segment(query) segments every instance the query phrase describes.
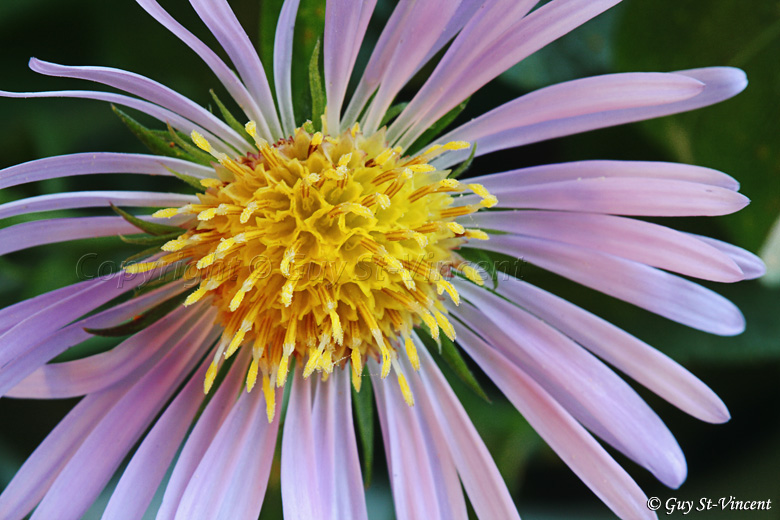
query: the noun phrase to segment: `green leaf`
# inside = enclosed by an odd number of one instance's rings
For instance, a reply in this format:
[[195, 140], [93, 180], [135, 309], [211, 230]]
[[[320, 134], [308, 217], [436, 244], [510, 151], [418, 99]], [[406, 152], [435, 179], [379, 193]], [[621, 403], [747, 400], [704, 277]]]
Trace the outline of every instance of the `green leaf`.
[[175, 232], [165, 235], [151, 235], [147, 234], [143, 235], [135, 235], [131, 236], [119, 235], [119, 237], [123, 242], [134, 245], [161, 246], [167, 242], [174, 239], [183, 233]]
[[449, 178], [457, 178], [467, 171], [471, 165], [473, 161], [477, 147], [477, 143], [474, 142], [469, 155], [467, 159], [462, 163], [456, 169], [450, 173]]
[[728, 173], [741, 182], [741, 192], [752, 200], [751, 205], [736, 214], [720, 219], [730, 233], [728, 239], [749, 250], [757, 250], [765, 239], [780, 207], [780, 190], [766, 187], [777, 187], [780, 176], [780, 148], [777, 144], [780, 128], [778, 97], [780, 90], [780, 69], [777, 65], [780, 54], [780, 13], [775, 2], [753, 2], [748, 9], [745, 3], [726, 0], [713, 0], [707, 3], [706, 17], [702, 18], [702, 7], [693, 2], [680, 2], [676, 0], [660, 0], [651, 4], [644, 2], [625, 2], [617, 28], [615, 51], [616, 64], [620, 70], [682, 70], [705, 66], [728, 65], [744, 69], [750, 82], [746, 90], [732, 99], [714, 106], [642, 123], [642, 129], [649, 133], [675, 160], [708, 166]]
[[213, 89], [209, 91], [213, 99], [221, 113], [223, 118], [229, 126], [245, 139], [248, 143], [253, 144], [254, 142], [253, 138], [246, 132], [245, 125], [241, 124], [222, 102]]
[[470, 99], [469, 97], [443, 116], [429, 128], [411, 145], [407, 151], [407, 155], [413, 155], [421, 150], [443, 132], [457, 117], [466, 107]]
[[369, 486], [371, 481], [374, 452], [374, 410], [373, 391], [370, 378], [364, 373], [360, 392], [356, 392], [353, 387], [352, 392], [353, 402], [363, 456], [363, 474], [365, 487]]
[[146, 221], [134, 216], [112, 204], [110, 206], [112, 210], [122, 217], [128, 222], [146, 233], [157, 236], [164, 236], [173, 235], [177, 236], [182, 234], [187, 230], [174, 226], [170, 226]]
[[176, 146], [175, 143], [168, 139], [158, 131], [150, 130], [113, 105], [112, 110], [139, 140], [154, 154], [186, 160], [192, 160], [191, 156]]
[[97, 328], [84, 328], [85, 331], [96, 336], [111, 337], [118, 337], [131, 335], [141, 331], [154, 323], [181, 305], [188, 295], [183, 294], [165, 301], [153, 307], [129, 321], [119, 325], [107, 328], [95, 329]]
[[389, 108], [385, 114], [379, 126], [382, 127], [386, 125], [403, 111], [409, 103], [407, 102], [402, 102], [394, 105]]
[[476, 248], [468, 248], [464, 247], [459, 249], [458, 252], [463, 258], [483, 269], [490, 275], [493, 285], [493, 290], [497, 290], [499, 281], [498, 274], [498, 270], [496, 266], [495, 260], [491, 257], [489, 253], [484, 250]]
[[314, 48], [309, 65], [309, 78], [310, 92], [312, 103], [312, 122], [316, 130], [322, 129], [322, 117], [324, 113], [326, 97], [321, 75], [319, 63], [320, 47], [320, 40], [318, 40]]

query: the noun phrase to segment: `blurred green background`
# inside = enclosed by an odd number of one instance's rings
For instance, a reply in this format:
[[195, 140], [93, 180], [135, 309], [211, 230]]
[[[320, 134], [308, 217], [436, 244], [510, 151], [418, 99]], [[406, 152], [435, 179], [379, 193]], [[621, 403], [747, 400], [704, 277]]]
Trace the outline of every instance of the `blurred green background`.
[[[600, 73], [631, 71], [667, 71], [715, 65], [743, 67], [751, 81], [747, 91], [731, 101], [692, 113], [570, 137], [495, 154], [475, 161], [470, 173], [483, 173], [543, 163], [582, 159], [674, 160], [716, 168], [736, 177], [753, 203], [739, 214], [717, 219], [663, 219], [677, 228], [715, 236], [757, 252], [766, 244], [780, 208], [780, 2], [772, 0], [712, 0], [705, 2], [670, 0], [625, 0], [622, 4], [532, 56], [477, 93], [459, 119], [463, 121], [516, 96], [548, 84]], [[530, 267], [525, 268], [523, 278], [562, 295], [621, 326], [681, 362], [719, 393], [733, 414], [729, 424], [717, 426], [700, 423], [639, 388], [676, 435], [689, 461], [689, 479], [679, 491], [666, 489], [641, 468], [616, 455], [650, 497], [692, 499], [734, 496], [742, 500], [773, 500], [773, 512], [706, 514], [707, 518], [780, 518], [780, 290], [769, 282], [777, 277], [777, 266], [767, 279], [726, 286], [707, 284], [737, 303], [747, 316], [747, 332], [735, 338], [721, 338], [694, 331]], [[228, 99], [208, 70], [187, 48], [143, 12], [132, 0], [1, 0], [0, 11], [0, 89], [22, 91], [91, 87], [79, 82], [37, 76], [25, 67], [29, 56], [71, 65], [107, 65], [145, 74], [208, 106], [211, 87]], [[489, 406], [457, 380], [452, 382], [496, 460], [524, 519], [611, 518], [611, 514], [542, 442], [484, 376], [475, 371], [493, 401]], [[75, 100], [0, 100], [0, 167], [56, 154], [91, 151], [146, 151], [104, 103]], [[134, 252], [116, 238], [39, 247], [0, 258], [0, 306], [76, 281], [77, 259], [86, 252], [97, 253], [101, 262], [118, 262]], [[0, 488], [73, 404], [73, 400], [40, 402], [0, 400]], [[0, 191], [0, 203], [42, 193], [92, 189], [182, 189], [178, 181], [130, 176], [96, 176], [47, 181]], [[394, 518], [380, 439], [377, 434], [374, 478], [368, 492], [372, 520]], [[231, 2], [254, 40], [266, 25], [258, 0], [235, 0]], [[184, 0], [160, 2], [207, 43], [215, 43]], [[261, 518], [282, 518], [277, 463]], [[366, 41], [374, 42], [393, 7], [392, 1], [380, 1]], [[1, 221], [0, 228], [27, 220], [57, 216], [51, 213]], [[86, 518], [98, 518], [109, 495], [107, 491]], [[780, 245], [766, 248], [768, 261], [780, 257]], [[105, 214], [96, 210], [68, 211], [71, 216]], [[102, 346], [99, 342], [77, 351], [77, 356]], [[320, 11], [304, 0], [308, 17]], [[265, 11], [278, 10], [279, 0], [272, 0]], [[360, 59], [367, 59], [366, 45]]]

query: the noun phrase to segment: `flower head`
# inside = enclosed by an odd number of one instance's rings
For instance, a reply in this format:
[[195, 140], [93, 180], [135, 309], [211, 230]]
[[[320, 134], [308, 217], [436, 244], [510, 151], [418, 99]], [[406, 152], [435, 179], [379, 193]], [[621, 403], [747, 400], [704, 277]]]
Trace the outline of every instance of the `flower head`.
[[[274, 54], [274, 93], [254, 48], [225, 0], [191, 0], [192, 5], [216, 38], [238, 74], [153, 0], [136, 1], [202, 58], [244, 113], [236, 117], [215, 97], [223, 119], [154, 80], [116, 69], [61, 66], [33, 59], [30, 66], [39, 73], [95, 81], [130, 94], [87, 91], [0, 94], [9, 97], [72, 97], [102, 100], [151, 115], [169, 128], [165, 138], [116, 111], [159, 155], [96, 153], [48, 158], [0, 170], [0, 188], [60, 176], [111, 173], [174, 175], [196, 188], [197, 194], [88, 191], [36, 197], [0, 205], [0, 218], [53, 209], [112, 206], [120, 216], [35, 221], [1, 229], [0, 254], [42, 244], [95, 236], [134, 235], [123, 240], [146, 247], [114, 277], [86, 280], [0, 310], [0, 395], [40, 398], [85, 396], [23, 466], [0, 497], [0, 517], [80, 518], [139, 439], [143, 438], [106, 506], [105, 518], [141, 517], [170, 465], [174, 464], [157, 518], [257, 518], [261, 509], [282, 414], [281, 477], [285, 518], [367, 518], [351, 402], [366, 397], [365, 375], [374, 389], [398, 518], [466, 518], [465, 490], [479, 518], [518, 518], [516, 507], [485, 447], [421, 338], [446, 349], [454, 339], [497, 385], [556, 452], [610, 508], [625, 519], [653, 516], [640, 489], [593, 435], [675, 487], [686, 478], [686, 462], [673, 436], [637, 393], [603, 363], [607, 362], [691, 415], [712, 423], [728, 420], [727, 408], [709, 388], [668, 357], [604, 320], [528, 282], [508, 275], [493, 285], [493, 252], [513, 256], [678, 322], [723, 336], [741, 332], [745, 321], [732, 303], [677, 274], [725, 283], [760, 276], [764, 267], [755, 256], [725, 243], [629, 217], [722, 215], [747, 205], [732, 177], [707, 168], [669, 163], [589, 161], [538, 166], [462, 180], [456, 178], [474, 156], [573, 133], [695, 109], [727, 99], [745, 88], [744, 73], [728, 68], [599, 76], [548, 87], [515, 99], [442, 135], [442, 123], [467, 97], [515, 63], [618, 2], [614, 0], [553, 0], [535, 9], [536, 1], [399, 1], [350, 97], [347, 88], [375, 1], [327, 0], [322, 48], [325, 89], [320, 88], [317, 45], [311, 69], [313, 112], [310, 119], [296, 120], [291, 85], [292, 47], [298, 0], [286, 0], [279, 15]], [[113, 349], [81, 360], [53, 364], [48, 361], [94, 334], [130, 336]], [[405, 84], [433, 59], [433, 72], [406, 105], [393, 105]], [[153, 215], [136, 217], [115, 206], [155, 207]], [[469, 263], [469, 250], [481, 250], [486, 264]], [[290, 392], [285, 411], [281, 406], [284, 388]], [[141, 288], [119, 304], [115, 298]]]

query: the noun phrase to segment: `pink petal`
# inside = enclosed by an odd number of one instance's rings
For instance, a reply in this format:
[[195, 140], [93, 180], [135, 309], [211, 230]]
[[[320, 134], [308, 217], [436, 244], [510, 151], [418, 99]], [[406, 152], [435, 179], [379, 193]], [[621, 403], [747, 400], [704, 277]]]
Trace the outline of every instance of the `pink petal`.
[[326, 3], [325, 22], [323, 41], [323, 57], [325, 86], [327, 101], [327, 125], [330, 133], [338, 133], [340, 129], [340, 119], [342, 106], [348, 83], [370, 18], [377, 0], [362, 0], [357, 3], [353, 0], [331, 0]]
[[744, 274], [744, 279], [748, 280], [758, 278], [766, 274], [766, 267], [761, 259], [757, 256], [744, 249], [722, 241], [708, 237], [694, 234], [689, 235], [729, 256], [740, 268]]
[[645, 178], [667, 180], [686, 181], [691, 183], [706, 184], [735, 191], [739, 190], [739, 183], [728, 175], [713, 169], [678, 163], [631, 161], [611, 161], [597, 160], [552, 164], [526, 168], [472, 178], [469, 182], [481, 183], [489, 189], [498, 193], [528, 186], [591, 179], [614, 178]]
[[406, 370], [413, 385], [416, 398], [431, 429], [441, 435], [442, 440], [437, 441], [446, 444], [474, 509], [479, 518], [520, 519], [505, 483], [485, 445], [458, 399], [441, 373], [425, 347], [417, 341], [421, 360], [421, 369], [419, 374]]
[[[137, 227], [127, 221], [121, 216], [114, 217], [78, 217], [37, 220], [14, 225], [0, 230], [0, 255], [6, 254], [41, 245], [81, 239], [126, 234], [136, 234], [141, 232]], [[143, 216], [143, 220], [169, 225], [174, 223], [169, 219], [157, 219]]]
[[316, 458], [310, 462], [310, 470], [318, 475], [319, 495], [323, 500], [322, 508], [318, 512], [318, 518], [323, 520], [360, 519], [367, 519], [365, 498], [352, 417], [350, 371], [337, 368], [325, 382], [319, 380], [316, 384], [316, 394], [313, 406], [312, 421], [313, 436], [317, 441]]
[[206, 129], [241, 152], [245, 153], [251, 150], [249, 143], [225, 123], [201, 106], [175, 91], [155, 81], [137, 74], [113, 68], [84, 66], [80, 67], [64, 66], [32, 58], [30, 62], [30, 68], [36, 72], [50, 76], [64, 77], [82, 79], [96, 82], [119, 89], [147, 100], [184, 117]]
[[636, 216], [713, 216], [733, 213], [747, 206], [750, 201], [744, 196], [729, 189], [686, 181], [649, 178], [603, 177], [554, 182], [501, 189], [495, 194], [498, 198], [497, 208], [525, 208], [612, 214]]
[[[375, 90], [389, 70], [388, 64], [402, 41], [406, 43], [415, 41], [416, 35], [405, 29], [404, 24], [408, 22], [408, 12], [416, 5], [422, 3], [411, 0], [404, 0], [399, 2], [385, 26], [375, 46], [366, 68], [361, 75], [360, 81], [354, 93], [344, 116], [345, 121], [356, 121]], [[457, 4], [455, 11], [448, 20], [442, 20], [447, 23], [434, 45], [429, 48], [426, 56], [419, 60], [413, 75], [453, 38], [473, 16], [481, 4], [481, 0], [456, 1], [445, 4]], [[440, 20], [433, 20], [437, 24]]]
[[102, 419], [90, 433], [57, 477], [32, 516], [33, 520], [47, 520], [53, 518], [77, 518], [84, 514], [106, 484], [125, 456], [169, 399], [218, 335], [219, 331], [206, 329], [193, 330], [185, 335], [157, 366], [136, 382]]
[[725, 253], [685, 234], [666, 227], [638, 220], [607, 215], [545, 211], [511, 211], [507, 212], [483, 212], [458, 220], [465, 226], [472, 226], [542, 238], [548, 238], [574, 245], [595, 249], [609, 254], [689, 276], [720, 282], [735, 282], [743, 279], [744, 275], [736, 263]]
[[135, 379], [155, 364], [172, 347], [171, 338], [182, 330], [189, 330], [195, 327], [208, 327], [216, 316], [212, 313], [203, 313], [209, 309], [201, 306], [197, 308], [179, 308], [150, 326], [132, 336], [108, 351], [72, 361], [44, 365], [28, 376], [5, 395], [12, 397], [59, 398], [75, 397], [103, 390], [120, 382]]
[[184, 388], [169, 405], [136, 451], [114, 490], [103, 514], [102, 520], [137, 518], [142, 518], [151, 501], [171, 462], [175, 456], [191, 424], [194, 417], [204, 400], [203, 381], [211, 359], [207, 359], [191, 377]]
[[689, 414], [701, 420], [714, 423], [721, 423], [730, 419], [727, 408], [714, 392], [687, 370], [662, 353], [610, 323], [562, 299], [523, 281], [506, 276], [499, 285], [498, 293], [543, 320], [669, 402]]
[[[190, 0], [191, 4], [230, 58], [252, 97], [256, 101], [265, 120], [269, 127], [273, 140], [283, 137], [276, 111], [274, 100], [262, 64], [254, 47], [226, 0]], [[260, 125], [261, 121], [255, 121]]]
[[[569, 119], [592, 114], [600, 114], [604, 117], [610, 112], [669, 104], [689, 99], [701, 93], [705, 87], [703, 83], [682, 74], [660, 73], [619, 73], [579, 79], [543, 88], [522, 96], [496, 108], [461, 126], [442, 138], [442, 142], [453, 140], [477, 141], [482, 138], [508, 130], [556, 120]], [[488, 143], [479, 142], [477, 149]]]
[[293, 135], [295, 127], [293, 108], [291, 77], [291, 68], [293, 52], [294, 28], [300, 0], [285, 0], [278, 19], [274, 43], [274, 61], [273, 66], [276, 95], [280, 113], [283, 131], [284, 135]]
[[[0, 396], [7, 395], [22, 398], [51, 398], [48, 387], [33, 383], [38, 377], [32, 375], [29, 382], [19, 383], [36, 370], [44, 371], [43, 365], [69, 348], [92, 337], [84, 328], [106, 328], [130, 319], [157, 304], [188, 288], [184, 280], [168, 284], [84, 319], [80, 320], [60, 329], [38, 344], [29, 349], [22, 357], [4, 367], [0, 373]], [[47, 296], [59, 292], [55, 291]]]
[[135, 0], [138, 4], [162, 25], [194, 51], [209, 67], [239, 106], [249, 118], [257, 123], [259, 135], [267, 139], [271, 138], [270, 131], [263, 118], [261, 110], [244, 85], [230, 68], [207, 46], [179, 23], [154, 0]]
[[54, 304], [62, 299], [67, 298], [81, 291], [90, 286], [101, 283], [100, 280], [94, 279], [86, 280], [51, 291], [0, 309], [0, 331], [4, 332], [16, 325], [18, 322], [28, 317], [38, 311]]
[[200, 178], [215, 177], [214, 168], [197, 165], [188, 161], [151, 155], [111, 153], [101, 152], [75, 154], [45, 158], [13, 166], [0, 170], [0, 189], [47, 179], [79, 175], [119, 173], [161, 175], [169, 176], [173, 175], [170, 170]]
[[175, 129], [188, 135], [194, 130], [200, 133], [218, 150], [222, 152], [232, 152], [231, 148], [215, 135], [185, 118], [169, 110], [149, 102], [119, 94], [94, 91], [80, 91], [76, 90], [68, 91], [30, 92], [9, 92], [0, 90], [0, 97], [15, 98], [50, 98], [55, 97], [97, 100], [128, 107], [144, 113], [163, 123], [169, 124]]
[[0, 496], [0, 517], [7, 520], [20, 520], [26, 517], [44, 496], [56, 478], [84, 441], [115, 403], [120, 399], [127, 389], [121, 386], [88, 396], [81, 400], [55, 428], [27, 459]]
[[[684, 480], [686, 475], [685, 459], [675, 439], [660, 419], [629, 385], [591, 354], [537, 318], [485, 290], [471, 284], [461, 284], [459, 288], [465, 298], [482, 311], [466, 306], [457, 309], [457, 316], [529, 375], [589, 430], [650, 471], [666, 485], [677, 488]], [[485, 319], [490, 320], [491, 324], [485, 324]]]
[[123, 273], [119, 273], [93, 283], [78, 285], [81, 290], [59, 299], [47, 306], [34, 310], [25, 318], [0, 335], [0, 342], [4, 346], [0, 351], [0, 372], [9, 369], [11, 364], [23, 358], [29, 348], [35, 346], [65, 325], [150, 279], [139, 276], [125, 278]]
[[647, 498], [633, 480], [571, 415], [537, 383], [522, 370], [464, 327], [457, 327], [462, 346], [504, 393], [530, 424], [571, 469], [606, 505], [621, 518], [656, 518], [655, 514], [646, 507]]
[[[480, 52], [465, 59], [446, 62], [457, 65], [448, 67], [440, 64], [406, 109], [405, 112], [421, 111], [414, 124], [397, 144], [406, 148], [427, 128], [463, 100], [504, 71], [528, 56], [618, 3], [621, 0], [552, 0], [529, 14], [503, 31], [487, 26], [482, 29], [490, 44], [480, 48]], [[392, 130], [401, 128], [396, 120], [387, 138], [392, 142], [400, 135]], [[468, 41], [475, 45], [482, 34], [468, 34]], [[435, 99], [425, 100], [432, 90], [436, 91]], [[525, 6], [528, 2], [516, 3]]]
[[316, 518], [321, 510], [326, 498], [321, 496], [316, 472], [311, 470], [311, 464], [317, 459], [312, 422], [312, 399], [313, 383], [311, 379], [303, 379], [298, 370], [287, 382], [292, 384], [285, 419], [285, 424], [282, 442], [281, 470], [282, 501], [285, 518], [290, 520]]
[[[674, 74], [687, 76], [705, 84], [705, 89], [698, 95], [686, 100], [652, 106], [629, 108], [604, 112], [585, 113], [571, 117], [542, 121], [527, 125], [520, 125], [494, 133], [487, 124], [489, 120], [504, 121], [503, 111], [509, 104], [497, 108], [480, 117], [480, 121], [485, 124], [481, 133], [476, 132], [470, 137], [479, 143], [477, 149], [478, 155], [495, 151], [602, 128], [655, 118], [693, 110], [714, 104], [730, 98], [744, 90], [747, 84], [744, 72], [738, 69], [726, 67], [713, 67], [674, 72]], [[468, 151], [451, 153], [440, 163], [447, 165], [455, 164], [464, 160], [468, 155]], [[454, 139], [459, 135], [461, 129], [457, 129], [441, 139]], [[499, 128], [504, 123], [498, 123]]]
[[689, 281], [657, 269], [590, 249], [554, 241], [522, 236], [499, 235], [479, 244], [480, 248], [501, 252], [517, 257], [563, 276], [583, 285], [628, 302], [682, 324], [708, 332], [725, 336], [738, 334], [744, 330], [745, 322], [739, 310], [729, 301], [712, 291]]
[[0, 205], [0, 219], [25, 214], [48, 211], [89, 207], [103, 207], [112, 204], [116, 206], [153, 207], [176, 207], [191, 203], [198, 203], [199, 199], [192, 195], [168, 193], [125, 191], [85, 191], [81, 192], [67, 192], [31, 197], [10, 202]]
[[379, 364], [371, 359], [368, 364], [372, 379], [384, 441], [393, 494], [396, 515], [400, 520], [421, 518], [438, 519], [466, 518], [465, 502], [460, 488], [451, 484], [457, 480], [457, 471], [452, 458], [445, 446], [434, 444], [435, 432], [429, 426], [416, 407], [409, 407], [401, 394], [395, 373], [384, 380], [375, 375], [381, 372]]
[[173, 520], [187, 486], [218, 431], [233, 408], [244, 381], [250, 357], [250, 349], [240, 349], [234, 362], [223, 382], [218, 388], [199, 418], [182, 449], [166, 487], [162, 502], [157, 513], [157, 520]]
[[[243, 393], [221, 426], [192, 476], [179, 504], [175, 518], [181, 520], [208, 520], [219, 518], [243, 520], [255, 519], [259, 516], [265, 493], [275, 450], [279, 421], [279, 413], [272, 424], [268, 423], [263, 393], [259, 388], [250, 393]], [[282, 391], [276, 391], [276, 401], [281, 405]]]
[[[423, 2], [402, 2], [397, 6], [372, 55], [372, 61], [376, 55], [377, 62], [382, 62], [381, 69], [376, 65], [374, 69], [379, 76], [370, 88], [376, 92], [365, 116], [364, 132], [371, 135], [378, 129], [384, 115], [402, 88], [422, 65], [422, 61], [437, 42], [441, 33], [458, 7], [459, 2], [450, 0]], [[366, 73], [373, 66], [370, 60]]]

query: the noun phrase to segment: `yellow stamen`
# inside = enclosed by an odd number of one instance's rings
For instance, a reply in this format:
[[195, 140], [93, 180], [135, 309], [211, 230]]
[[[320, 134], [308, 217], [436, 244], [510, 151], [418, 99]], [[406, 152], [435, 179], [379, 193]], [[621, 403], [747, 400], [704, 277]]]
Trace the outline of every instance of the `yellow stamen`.
[[247, 392], [251, 392], [255, 385], [257, 380], [258, 372], [258, 360], [254, 358], [251, 363], [247, 374], [246, 383]]
[[263, 391], [265, 396], [266, 402], [268, 423], [272, 423], [275, 415], [275, 396], [274, 385], [271, 384], [271, 381], [268, 375], [264, 374], [263, 377]]
[[208, 394], [212, 387], [217, 374], [218, 366], [216, 361], [213, 361], [207, 370], [204, 381], [204, 393]]

